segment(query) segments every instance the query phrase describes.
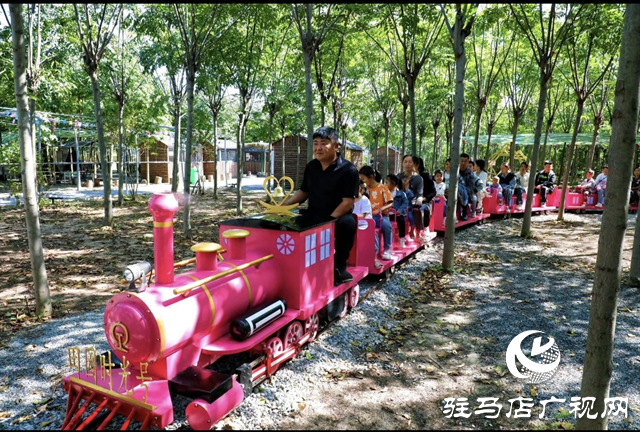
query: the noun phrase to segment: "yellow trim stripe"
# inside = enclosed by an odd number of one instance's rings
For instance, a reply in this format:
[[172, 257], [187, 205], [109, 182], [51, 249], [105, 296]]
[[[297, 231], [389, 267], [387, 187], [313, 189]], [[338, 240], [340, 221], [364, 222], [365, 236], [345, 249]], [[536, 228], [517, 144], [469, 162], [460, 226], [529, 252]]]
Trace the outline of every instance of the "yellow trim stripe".
[[112, 397], [133, 405], [150, 411], [154, 411], [157, 407], [140, 401], [136, 399], [125, 394], [121, 394], [111, 390], [102, 387], [90, 382], [81, 379], [76, 377], [71, 377], [70, 380], [72, 383], [77, 384], [82, 386], [108, 395]]
[[155, 220], [153, 224], [154, 228], [160, 228], [173, 227], [173, 221], [163, 222], [155, 222]]
[[[212, 312], [211, 329], [213, 329], [215, 321], [216, 311], [214, 301], [210, 292], [206, 286], [205, 284], [201, 285], [209, 300]], [[196, 281], [197, 281], [201, 280], [192, 275], [186, 274], [181, 275], [185, 276], [190, 278]]]
[[159, 331], [160, 337], [160, 352], [158, 356], [159, 359], [162, 358], [165, 350], [165, 333], [163, 324], [160, 318], [156, 317], [156, 319]]
[[[239, 271], [243, 278], [246, 284], [248, 290], [249, 298], [249, 303], [248, 307], [249, 309], [252, 305], [253, 298], [252, 297], [252, 291], [250, 283], [247, 276], [246, 275], [243, 270], [239, 270]], [[224, 263], [227, 264], [233, 267], [234, 268], [238, 268], [238, 266], [228, 262]]]

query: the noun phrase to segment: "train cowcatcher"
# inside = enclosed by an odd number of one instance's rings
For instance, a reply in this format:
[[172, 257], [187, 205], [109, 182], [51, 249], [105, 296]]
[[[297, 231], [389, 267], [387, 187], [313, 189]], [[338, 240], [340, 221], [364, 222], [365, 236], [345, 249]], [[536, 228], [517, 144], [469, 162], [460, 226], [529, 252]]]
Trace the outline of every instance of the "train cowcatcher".
[[[219, 243], [198, 243], [191, 248], [196, 258], [174, 263], [173, 220], [179, 206], [173, 193], [155, 193], [148, 204], [153, 218], [154, 266], [144, 262], [128, 266], [124, 273], [130, 288], [117, 294], [108, 301], [104, 314], [105, 335], [111, 350], [99, 355], [94, 348], [73, 347], [68, 349], [69, 365], [75, 371], [63, 379], [63, 388], [68, 394], [67, 413], [61, 429], [107, 428], [116, 415], [125, 416], [123, 430], [135, 419], [143, 429], [165, 427], [174, 421], [173, 395], [179, 394], [192, 399], [185, 412], [189, 426], [195, 429], [210, 429], [251, 394], [253, 387], [271, 375], [288, 360], [298, 355], [303, 345], [314, 340], [322, 323], [342, 317], [359, 302], [359, 281], [371, 274], [390, 273], [393, 266], [423, 248], [422, 244], [409, 240], [402, 249], [395, 234], [391, 260], [384, 260], [382, 268], [375, 268], [374, 235], [380, 235], [370, 219], [365, 229], [359, 229], [348, 262], [353, 281], [334, 286], [333, 281], [334, 229], [335, 219], [294, 213], [273, 198], [266, 189], [267, 177], [264, 187], [274, 204], [264, 204], [267, 212], [219, 222]], [[241, 364], [230, 374], [215, 371], [212, 367], [219, 359], [240, 353], [250, 354], [251, 362]], [[178, 274], [175, 269], [194, 263], [196, 268]]]

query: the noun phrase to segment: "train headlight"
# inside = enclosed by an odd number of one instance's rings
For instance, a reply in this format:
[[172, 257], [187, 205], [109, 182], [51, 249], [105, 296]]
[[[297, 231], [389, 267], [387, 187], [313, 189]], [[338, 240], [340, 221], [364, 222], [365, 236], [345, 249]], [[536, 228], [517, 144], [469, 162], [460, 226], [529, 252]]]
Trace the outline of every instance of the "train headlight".
[[123, 273], [123, 277], [129, 284], [129, 289], [135, 289], [135, 282], [140, 279], [142, 279], [142, 284], [138, 292], [143, 292], [146, 288], [147, 282], [146, 278], [146, 274], [151, 272], [152, 268], [151, 264], [146, 261], [141, 262], [127, 266]]

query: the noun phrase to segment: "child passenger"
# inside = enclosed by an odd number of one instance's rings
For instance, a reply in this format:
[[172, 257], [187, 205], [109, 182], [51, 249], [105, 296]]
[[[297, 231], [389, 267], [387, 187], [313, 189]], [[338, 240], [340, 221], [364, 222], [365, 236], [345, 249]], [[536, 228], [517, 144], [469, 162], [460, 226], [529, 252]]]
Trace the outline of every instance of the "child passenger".
[[499, 183], [500, 179], [498, 176], [494, 176], [492, 180], [492, 184], [487, 186], [487, 191], [489, 195], [487, 196], [492, 196], [493, 194], [497, 194], [499, 200], [503, 199], [502, 191], [502, 187]]
[[[393, 198], [387, 186], [380, 183], [381, 177], [379, 172], [373, 170], [372, 166], [363, 166], [359, 171], [360, 176], [369, 191], [369, 197], [371, 204], [373, 218], [376, 224], [376, 228], [380, 228], [383, 234], [384, 246], [384, 251], [382, 257], [383, 260], [392, 260], [391, 250], [390, 252], [392, 237], [392, 230], [388, 215], [388, 209], [392, 207], [393, 202]], [[376, 235], [376, 256], [379, 251], [379, 237]]]
[[360, 180], [358, 197], [355, 198], [354, 203], [353, 213], [357, 215], [359, 219], [358, 228], [361, 229], [366, 229], [368, 225], [365, 219], [372, 219], [372, 213], [371, 204], [368, 198], [365, 194], [365, 187], [364, 183]]
[[400, 181], [396, 175], [391, 174], [386, 177], [386, 182], [393, 198], [393, 207], [400, 216], [395, 219], [398, 227], [401, 248], [405, 248], [405, 238], [406, 234], [405, 217], [410, 206], [410, 202], [405, 192], [398, 188]]

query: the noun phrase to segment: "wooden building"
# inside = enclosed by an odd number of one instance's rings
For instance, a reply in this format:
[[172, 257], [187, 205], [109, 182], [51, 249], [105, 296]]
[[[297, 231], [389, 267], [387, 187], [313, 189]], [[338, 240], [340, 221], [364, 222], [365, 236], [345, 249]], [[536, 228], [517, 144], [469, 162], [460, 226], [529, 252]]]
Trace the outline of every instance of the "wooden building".
[[[307, 161], [307, 143], [306, 134], [298, 134], [284, 136], [284, 175], [291, 177], [297, 185], [302, 182], [304, 171]], [[359, 146], [347, 140], [347, 144], [340, 147], [340, 151], [346, 159], [351, 161], [359, 170], [363, 164], [363, 149]], [[272, 162], [272, 171], [277, 178], [283, 177], [283, 139], [272, 142], [272, 154], [274, 154]]]
[[388, 168], [387, 173], [391, 173], [396, 174], [403, 170], [402, 165], [402, 156], [400, 150], [395, 147], [390, 145], [387, 150], [384, 146], [377, 148], [377, 163], [376, 168], [380, 173], [384, 172], [383, 168], [385, 153], [385, 148], [388, 154]]
[[[284, 137], [284, 153], [283, 150], [283, 139], [281, 138], [272, 143], [272, 173], [276, 178], [280, 178], [285, 175], [293, 179], [297, 190], [302, 180], [304, 171], [307, 161], [307, 142], [306, 135], [301, 134], [295, 135], [288, 135]], [[283, 171], [283, 154], [284, 156], [284, 174]]]
[[140, 173], [141, 179], [145, 180], [151, 183], [155, 183], [156, 177], [160, 177], [162, 183], [171, 183], [173, 168], [173, 144], [166, 144], [169, 140], [164, 137], [158, 137], [154, 135], [148, 140], [140, 146]]

